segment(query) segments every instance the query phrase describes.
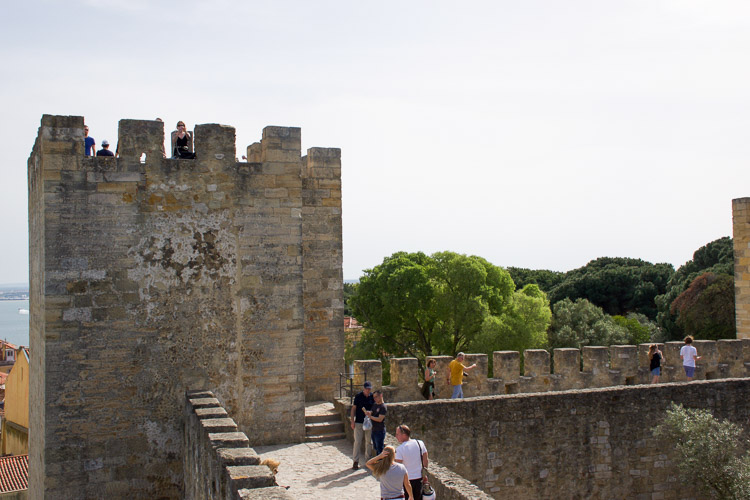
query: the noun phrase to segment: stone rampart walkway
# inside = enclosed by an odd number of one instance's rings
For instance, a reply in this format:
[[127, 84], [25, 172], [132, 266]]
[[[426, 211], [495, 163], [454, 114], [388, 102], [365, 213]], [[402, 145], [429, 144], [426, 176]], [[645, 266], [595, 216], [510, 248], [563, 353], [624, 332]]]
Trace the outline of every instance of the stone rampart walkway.
[[362, 500], [380, 498], [379, 483], [366, 468], [362, 467], [356, 471], [352, 469], [352, 443], [344, 439], [334, 441], [268, 446], [254, 448], [261, 458], [273, 458], [281, 462], [276, 479], [277, 483], [282, 486], [289, 486], [289, 492], [295, 499], [347, 499], [354, 498]]

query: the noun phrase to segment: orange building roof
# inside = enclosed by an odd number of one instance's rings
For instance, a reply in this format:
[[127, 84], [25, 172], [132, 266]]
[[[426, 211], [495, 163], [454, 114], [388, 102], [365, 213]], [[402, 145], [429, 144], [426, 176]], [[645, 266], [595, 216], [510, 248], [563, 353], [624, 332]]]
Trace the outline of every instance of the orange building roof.
[[28, 489], [28, 455], [19, 455], [15, 456], [0, 457], [0, 493], [22, 490]]

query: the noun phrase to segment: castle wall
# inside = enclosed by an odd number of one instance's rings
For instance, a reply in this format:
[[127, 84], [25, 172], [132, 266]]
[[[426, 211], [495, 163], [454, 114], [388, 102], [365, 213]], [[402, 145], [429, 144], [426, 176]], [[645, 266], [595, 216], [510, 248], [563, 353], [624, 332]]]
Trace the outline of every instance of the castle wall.
[[750, 378], [717, 381], [633, 386], [473, 398], [464, 400], [442, 400], [389, 404], [386, 425], [388, 433], [394, 433], [397, 424], [408, 424], [413, 436], [424, 440], [430, 457], [477, 485], [496, 498], [533, 499], [548, 498], [581, 498], [701, 498], [692, 486], [684, 486], [677, 479], [678, 473], [668, 449], [652, 436], [652, 428], [657, 425], [672, 401], [690, 408], [710, 409], [716, 417], [745, 425], [750, 417]]
[[[464, 362], [467, 366], [476, 363], [478, 367], [464, 376], [464, 397], [555, 391], [651, 383], [649, 352], [649, 343], [638, 346], [620, 345], [608, 346], [586, 346], [581, 350], [570, 348], [554, 349], [552, 359], [547, 350], [533, 349], [524, 351], [524, 373], [520, 374], [520, 353], [515, 351], [497, 351], [493, 353], [493, 378], [488, 377], [488, 357], [484, 354], [467, 354]], [[382, 364], [380, 360], [355, 360], [353, 383], [355, 393], [361, 390], [366, 374], [374, 389], [382, 388], [386, 402], [422, 400], [417, 362], [417, 358], [391, 358], [390, 362], [391, 384], [382, 387]], [[746, 377], [750, 376], [750, 339], [726, 339], [718, 341], [697, 340], [693, 343], [702, 359], [697, 363], [694, 379], [699, 380]], [[679, 352], [684, 342], [668, 342], [659, 346], [664, 355], [660, 382], [687, 382]], [[453, 390], [446, 380], [451, 356], [431, 356], [436, 362], [435, 395], [439, 398], [449, 398]]]
[[[60, 498], [128, 497], [178, 497], [182, 483], [182, 400], [185, 390], [210, 386], [236, 418], [239, 429], [253, 428], [251, 445], [302, 441], [304, 435], [305, 363], [305, 302], [317, 304], [319, 294], [327, 300], [316, 311], [344, 306], [331, 297], [338, 288], [327, 281], [303, 299], [303, 268], [315, 273], [317, 253], [305, 264], [305, 239], [311, 246], [325, 231], [303, 233], [303, 219], [314, 226], [319, 213], [304, 214], [300, 129], [271, 126], [264, 129], [257, 163], [236, 163], [234, 128], [212, 124], [195, 127], [196, 160], [164, 159], [164, 129], [160, 121], [121, 120], [119, 130], [119, 158], [83, 158], [83, 117], [44, 116], [29, 166], [32, 355], [31, 424], [32, 499], [53, 493]], [[330, 359], [343, 359], [343, 321], [337, 330], [329, 328], [318, 349], [325, 349]], [[331, 259], [323, 270], [330, 275], [337, 260]], [[323, 156], [337, 156], [336, 150], [321, 149]], [[329, 368], [318, 364], [310, 369], [319, 372]], [[341, 247], [340, 231], [331, 237]], [[338, 211], [320, 222], [330, 224]], [[327, 311], [331, 319], [343, 312]]]
[[732, 201], [733, 219], [733, 239], [735, 280], [735, 302], [736, 330], [738, 339], [750, 339], [750, 198], [739, 198]]

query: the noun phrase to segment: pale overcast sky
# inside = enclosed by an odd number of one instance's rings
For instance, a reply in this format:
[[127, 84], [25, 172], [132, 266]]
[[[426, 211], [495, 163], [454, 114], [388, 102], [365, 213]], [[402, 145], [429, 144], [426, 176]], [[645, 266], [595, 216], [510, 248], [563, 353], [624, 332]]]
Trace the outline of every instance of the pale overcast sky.
[[5, 236], [0, 262], [0, 284], [28, 281], [26, 164], [43, 114], [83, 115], [95, 140], [116, 141], [118, 119], [164, 119], [167, 135], [178, 119], [189, 124], [220, 123], [236, 127], [238, 154], [259, 139], [264, 125], [301, 126], [303, 151], [314, 146], [342, 148], [344, 279], [354, 279], [395, 251], [451, 251], [482, 256], [497, 265], [566, 271], [602, 256], [621, 256], [682, 265], [699, 246], [732, 233], [731, 199], [750, 195], [750, 3], [746, 1], [639, 0], [635, 1], [401, 1], [397, 2], [267, 1], [48, 1], [0, 2], [0, 145], [2, 232]]

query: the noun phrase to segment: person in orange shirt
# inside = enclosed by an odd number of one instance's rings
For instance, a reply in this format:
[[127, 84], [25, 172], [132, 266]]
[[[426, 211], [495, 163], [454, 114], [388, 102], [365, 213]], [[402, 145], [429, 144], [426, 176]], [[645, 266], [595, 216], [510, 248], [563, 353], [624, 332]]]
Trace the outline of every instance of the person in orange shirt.
[[455, 359], [450, 362], [449, 367], [449, 376], [446, 380], [453, 388], [451, 399], [463, 398], [463, 392], [462, 387], [464, 372], [468, 372], [476, 368], [476, 363], [468, 367], [463, 364], [463, 362], [465, 355], [463, 352], [459, 352]]

